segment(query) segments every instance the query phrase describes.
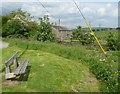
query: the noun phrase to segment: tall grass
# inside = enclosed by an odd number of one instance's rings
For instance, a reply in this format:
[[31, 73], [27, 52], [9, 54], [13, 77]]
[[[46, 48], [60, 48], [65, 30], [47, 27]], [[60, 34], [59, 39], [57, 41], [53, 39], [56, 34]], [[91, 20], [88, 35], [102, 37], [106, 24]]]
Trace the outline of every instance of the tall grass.
[[96, 78], [100, 81], [101, 85], [101, 91], [108, 92], [118, 92], [118, 64], [117, 57], [119, 54], [119, 52], [108, 52], [107, 57], [103, 55], [103, 54], [96, 50], [91, 50], [85, 49], [82, 45], [81, 47], [75, 46], [66, 46], [55, 43], [44, 43], [36, 41], [20, 40], [17, 39], [13, 40], [6, 40], [9, 41], [11, 46], [17, 46], [21, 48], [26, 49], [26, 47], [30, 50], [39, 50], [55, 54], [66, 58], [78, 61], [79, 63], [83, 63], [84, 65], [88, 66], [91, 71], [95, 74]]

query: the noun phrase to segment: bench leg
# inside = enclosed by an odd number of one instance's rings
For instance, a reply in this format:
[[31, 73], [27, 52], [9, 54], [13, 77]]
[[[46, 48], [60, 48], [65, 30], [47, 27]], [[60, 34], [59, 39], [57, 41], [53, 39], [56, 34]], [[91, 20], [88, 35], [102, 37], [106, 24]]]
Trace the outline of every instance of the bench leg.
[[6, 67], [6, 74], [10, 73], [11, 71], [10, 72], [10, 67]]
[[16, 58], [14, 61], [14, 69], [15, 71], [18, 66], [18, 62]]

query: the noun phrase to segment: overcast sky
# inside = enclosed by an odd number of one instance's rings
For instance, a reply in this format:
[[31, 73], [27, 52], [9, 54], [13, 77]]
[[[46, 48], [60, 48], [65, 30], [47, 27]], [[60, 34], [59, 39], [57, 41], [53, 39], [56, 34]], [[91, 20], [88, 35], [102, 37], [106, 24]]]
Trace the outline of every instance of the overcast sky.
[[[22, 8], [21, 9], [28, 12], [29, 13], [37, 19], [40, 17], [42, 17], [47, 14], [48, 15], [50, 16], [50, 21], [54, 23], [56, 22], [58, 25], [58, 20], [61, 19], [61, 25], [67, 26], [68, 27], [73, 28], [79, 25], [86, 27], [86, 24], [85, 24], [83, 19], [74, 3], [73, 4], [73, 0], [40, 0], [42, 3], [46, 8], [49, 12], [49, 14], [43, 7], [38, 1], [38, 0], [6, 0], [2, 0], [2, 6], [0, 6], [1, 10], [2, 8], [2, 13], [0, 13], [0, 15], [6, 14], [12, 11], [13, 10], [17, 10], [18, 8]], [[118, 25], [118, 0], [75, 0], [80, 8], [85, 17], [92, 27], [96, 27], [100, 26], [107, 27], [117, 27]]]

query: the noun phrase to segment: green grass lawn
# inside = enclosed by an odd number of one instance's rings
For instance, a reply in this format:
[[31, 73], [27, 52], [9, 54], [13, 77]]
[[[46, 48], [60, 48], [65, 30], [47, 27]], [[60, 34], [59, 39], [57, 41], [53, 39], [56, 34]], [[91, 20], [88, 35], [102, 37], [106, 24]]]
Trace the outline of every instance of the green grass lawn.
[[[31, 67], [30, 72], [28, 79], [28, 81], [23, 81], [17, 82], [19, 83], [14, 86], [3, 86], [3, 91], [12, 91], [10, 92], [19, 91], [62, 91], [84, 92], [88, 92], [87, 91], [91, 92], [98, 91], [110, 92], [119, 91], [117, 90], [118, 84], [118, 61], [119, 51], [107, 51], [107, 56], [106, 56], [98, 49], [87, 49], [83, 46], [67, 46], [55, 43], [44, 43], [36, 41], [31, 41], [19, 39], [4, 39], [2, 40], [6, 41], [10, 43], [10, 45], [7, 49], [3, 49], [3, 55], [2, 57], [3, 61], [2, 65], [4, 68], [4, 62], [9, 58], [18, 50], [21, 54], [28, 46], [27, 50], [19, 60], [23, 60], [23, 58], [29, 58], [30, 60], [29, 66]], [[3, 83], [5, 83], [4, 76], [3, 77]]]
[[[25, 58], [29, 58], [30, 60], [29, 66], [30, 68], [29, 76], [27, 81], [17, 81], [16, 83], [16, 80], [12, 82], [6, 81], [3, 75], [3, 91], [6, 92], [98, 92], [100, 91], [99, 84], [99, 83], [96, 78], [91, 72], [88, 68], [81, 63], [79, 63], [76, 61], [67, 59], [63, 57], [53, 54], [42, 51], [36, 50], [28, 50], [20, 57], [19, 61], [23, 60]], [[22, 48], [20, 48], [13, 45], [12, 45], [5, 49], [3, 49], [2, 61], [3, 63], [3, 68], [5, 67], [4, 64], [4, 62], [12, 56], [15, 52], [19, 51], [19, 55], [20, 54], [25, 50]], [[13, 86], [9, 85], [9, 83], [14, 84]]]

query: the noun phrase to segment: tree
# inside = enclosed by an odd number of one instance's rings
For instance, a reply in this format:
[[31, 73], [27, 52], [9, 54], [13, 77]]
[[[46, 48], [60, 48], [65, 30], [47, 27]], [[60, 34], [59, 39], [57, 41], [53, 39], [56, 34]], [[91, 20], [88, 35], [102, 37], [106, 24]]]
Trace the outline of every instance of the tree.
[[35, 21], [31, 21], [32, 18], [30, 14], [21, 10], [20, 8], [18, 11], [13, 11], [9, 14], [5, 16], [3, 16], [3, 21], [2, 25], [3, 23], [3, 28], [2, 35], [3, 37], [10, 36], [17, 37], [19, 36], [22, 37], [20, 36], [24, 37], [29, 38], [30, 36], [34, 31], [34, 34], [36, 30], [37, 32], [37, 23]]
[[50, 24], [48, 15], [46, 15], [42, 18], [39, 18], [40, 22], [40, 24], [38, 28], [38, 32], [37, 39], [39, 41], [44, 41], [42, 42], [47, 41], [54, 41], [55, 37], [54, 38], [54, 34], [52, 34], [52, 25]]
[[107, 43], [107, 46], [109, 50], [115, 50], [119, 49], [120, 45], [120, 42], [114, 38], [114, 34], [113, 36], [112, 32], [109, 32], [109, 33], [106, 39]]
[[72, 34], [72, 39], [80, 40], [78, 39], [81, 38], [83, 34], [82, 33], [82, 27], [80, 26], [78, 26], [77, 29], [74, 30]]
[[88, 32], [84, 32], [83, 33], [82, 28], [81, 26], [78, 26], [77, 29], [75, 29], [72, 35], [72, 39], [79, 40], [81, 44], [82, 42], [82, 45], [89, 44], [93, 43], [94, 41], [93, 35], [90, 35], [92, 34]]

